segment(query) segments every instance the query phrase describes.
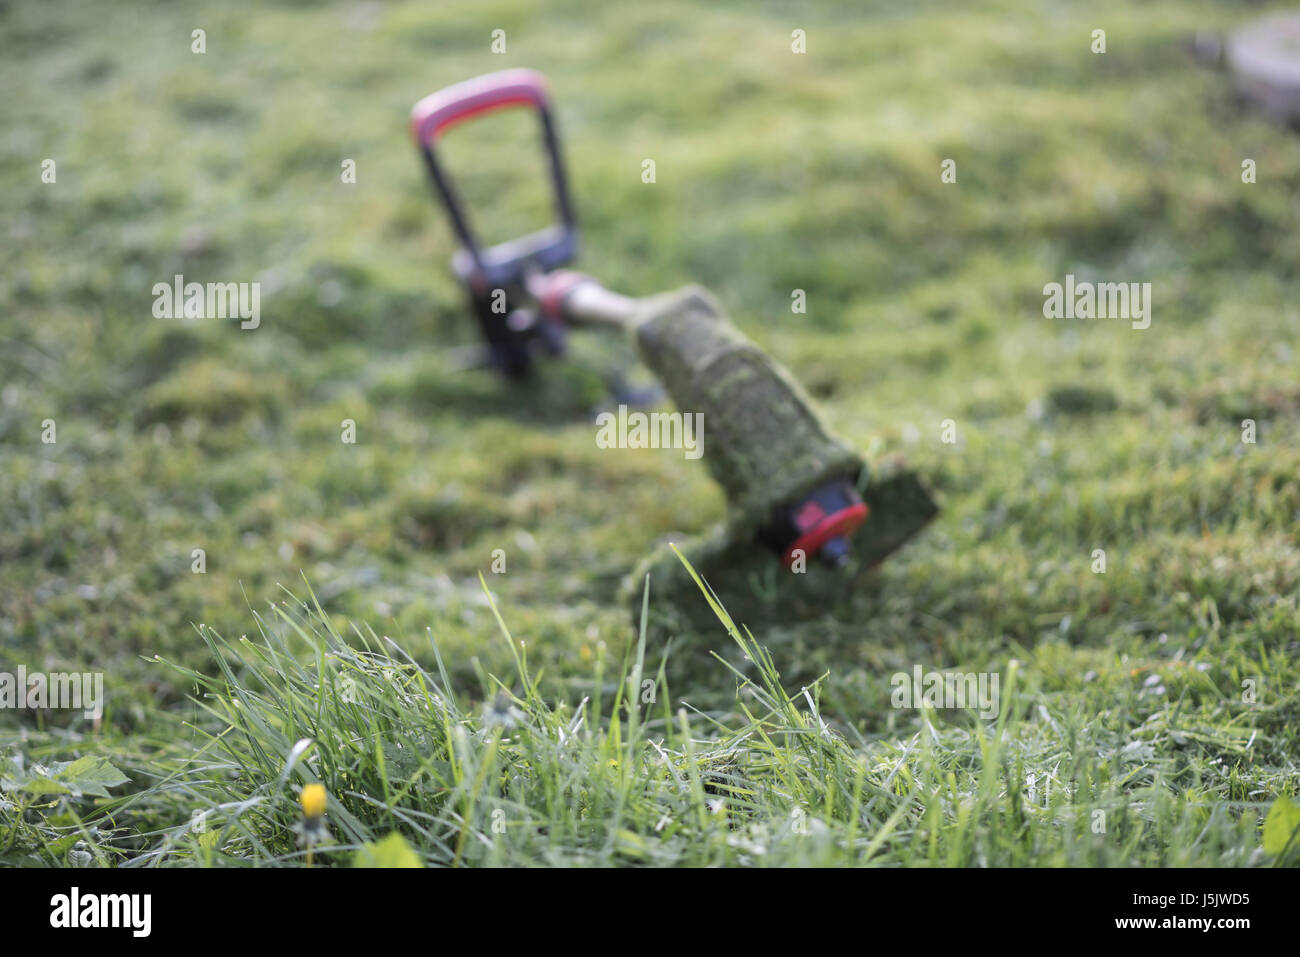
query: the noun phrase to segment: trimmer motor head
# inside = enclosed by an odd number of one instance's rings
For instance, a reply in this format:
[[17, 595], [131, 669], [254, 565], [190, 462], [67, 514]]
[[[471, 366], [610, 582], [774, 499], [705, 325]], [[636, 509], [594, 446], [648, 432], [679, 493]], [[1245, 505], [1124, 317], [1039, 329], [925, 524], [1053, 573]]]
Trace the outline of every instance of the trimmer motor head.
[[771, 523], [759, 530], [760, 539], [782, 555], [782, 560], [787, 567], [794, 567], [800, 559], [815, 555], [838, 565], [846, 564], [850, 556], [849, 539], [868, 517], [869, 510], [851, 481], [845, 478], [823, 483], [801, 500], [775, 508]]

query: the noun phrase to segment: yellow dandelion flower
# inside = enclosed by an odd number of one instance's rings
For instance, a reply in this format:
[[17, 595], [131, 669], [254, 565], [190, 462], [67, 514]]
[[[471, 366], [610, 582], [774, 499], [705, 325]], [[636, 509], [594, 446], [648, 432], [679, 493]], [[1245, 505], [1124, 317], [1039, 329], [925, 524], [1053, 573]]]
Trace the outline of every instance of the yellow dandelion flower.
[[327, 802], [327, 791], [321, 783], [312, 783], [304, 786], [300, 796], [300, 800], [304, 815], [308, 819], [319, 818], [324, 814]]

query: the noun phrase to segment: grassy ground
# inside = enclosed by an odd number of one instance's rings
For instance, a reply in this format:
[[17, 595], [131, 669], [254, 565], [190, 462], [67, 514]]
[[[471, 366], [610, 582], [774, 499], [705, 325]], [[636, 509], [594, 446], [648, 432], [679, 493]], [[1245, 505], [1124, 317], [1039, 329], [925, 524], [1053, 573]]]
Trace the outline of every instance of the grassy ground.
[[[426, 863], [1267, 864], [1259, 825], [1272, 804], [1297, 792], [1300, 460], [1297, 366], [1300, 155], [1295, 136], [1237, 108], [1225, 76], [1193, 67], [1182, 45], [1195, 28], [1229, 28], [1257, 12], [1256, 4], [904, 4], [819, 3], [793, 15], [777, 4], [277, 3], [242, 9], [181, 3], [85, 5], [0, 4], [0, 182], [4, 199], [0, 317], [0, 669], [104, 671], [110, 700], [101, 723], [60, 712], [0, 712], [0, 862], [299, 863], [297, 790], [317, 779], [330, 791], [331, 862], [396, 830]], [[445, 265], [453, 246], [406, 136], [407, 109], [432, 88], [505, 66], [535, 66], [551, 76], [585, 235], [583, 268], [636, 295], [701, 281], [820, 398], [837, 430], [865, 449], [907, 455], [943, 497], [945, 511], [923, 537], [812, 618], [713, 625], [643, 642], [616, 593], [621, 579], [656, 542], [709, 527], [724, 507], [703, 466], [670, 452], [598, 450], [588, 412], [603, 399], [595, 356], [547, 369], [539, 383], [515, 388], [456, 364], [475, 331]], [[498, 237], [541, 211], [535, 194], [507, 189], [528, 141], [521, 121], [454, 137]], [[179, 272], [194, 281], [261, 281], [262, 326], [153, 318], [151, 286]], [[916, 666], [1000, 675], [1000, 717], [890, 707], [890, 675]], [[1153, 283], [1153, 323], [1044, 319], [1042, 287], [1065, 277]], [[807, 30], [807, 54], [789, 52], [793, 29]], [[506, 30], [507, 53], [490, 54], [491, 30]], [[791, 314], [793, 289], [807, 291], [808, 313]], [[340, 442], [341, 420], [357, 422], [357, 444]], [[1258, 183], [1242, 184], [1242, 159], [1256, 160]], [[1095, 28], [1107, 30], [1107, 53], [1089, 52]], [[656, 160], [657, 183], [641, 182], [642, 159]]]

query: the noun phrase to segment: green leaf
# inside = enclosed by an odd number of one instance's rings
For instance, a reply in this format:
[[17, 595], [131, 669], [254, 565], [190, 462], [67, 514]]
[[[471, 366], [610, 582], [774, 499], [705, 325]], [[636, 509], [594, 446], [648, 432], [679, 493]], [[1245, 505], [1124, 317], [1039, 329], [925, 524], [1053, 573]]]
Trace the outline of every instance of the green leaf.
[[24, 784], [29, 780], [25, 770], [25, 761], [22, 754], [11, 756], [0, 758], [0, 791], [12, 792], [22, 790]]
[[353, 859], [353, 867], [376, 868], [422, 868], [423, 864], [416, 853], [399, 833], [393, 832], [378, 842], [368, 842], [355, 852]]
[[73, 832], [55, 840], [48, 842], [45, 847], [46, 851], [51, 855], [55, 857], [60, 857], [75, 846], [77, 842], [83, 839], [81, 834], [77, 832]]
[[42, 776], [35, 776], [21, 781], [11, 790], [19, 790], [28, 794], [37, 796], [63, 794], [68, 794], [72, 793], [70, 789], [62, 784], [50, 778]]
[[1289, 849], [1294, 851], [1300, 844], [1300, 809], [1286, 796], [1280, 796], [1275, 800], [1264, 821], [1262, 839], [1264, 850], [1271, 855], [1280, 855]]
[[52, 778], [76, 795], [109, 796], [107, 789], [127, 782], [129, 778], [103, 757], [88, 755], [69, 763], [58, 766]]

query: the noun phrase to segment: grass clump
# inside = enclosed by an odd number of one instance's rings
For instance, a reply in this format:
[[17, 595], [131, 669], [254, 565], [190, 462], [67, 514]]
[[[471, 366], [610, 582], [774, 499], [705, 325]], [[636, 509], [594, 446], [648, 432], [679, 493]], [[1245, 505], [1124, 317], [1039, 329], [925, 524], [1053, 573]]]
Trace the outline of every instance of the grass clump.
[[[1083, 705], [1053, 692], [1051, 679], [1023, 684], [1021, 662], [1007, 661], [997, 717], [947, 720], [923, 707], [917, 731], [896, 741], [863, 739], [826, 712], [822, 680], [787, 691], [770, 652], [734, 622], [687, 565], [739, 657], [714, 662], [735, 680], [735, 699], [726, 711], [704, 712], [671, 698], [665, 656], [648, 660], [644, 617], [636, 647], [619, 662], [596, 657], [589, 693], [574, 701], [549, 701], [527, 661], [527, 643], [512, 636], [485, 583], [483, 593], [515, 665], [508, 681], [482, 672], [481, 708], [454, 691], [433, 635], [428, 638], [436, 668], [426, 670], [399, 642], [354, 625], [346, 639], [310, 591], [255, 617], [258, 635], [231, 641], [204, 627], [201, 636], [218, 663], [215, 674], [179, 669], [194, 689], [193, 751], [151, 788], [115, 802], [113, 816], [130, 816], [160, 802], [183, 818], [150, 834], [147, 848], [126, 858], [130, 866], [359, 864], [396, 866], [551, 865], [1165, 865], [1191, 862], [1233, 865], [1265, 863], [1275, 857], [1260, 847], [1259, 827], [1268, 805], [1246, 789], [1240, 766], [1209, 775], [1191, 758], [1203, 747], [1245, 753], [1257, 731], [1196, 727], [1175, 717], [1134, 723], [1123, 707], [1094, 719]], [[304, 788], [329, 794], [325, 829], [306, 841]], [[1179, 699], [1192, 700], [1210, 690], [1190, 673], [1180, 678]], [[1158, 741], [1172, 734], [1188, 758], [1159, 757]]]

